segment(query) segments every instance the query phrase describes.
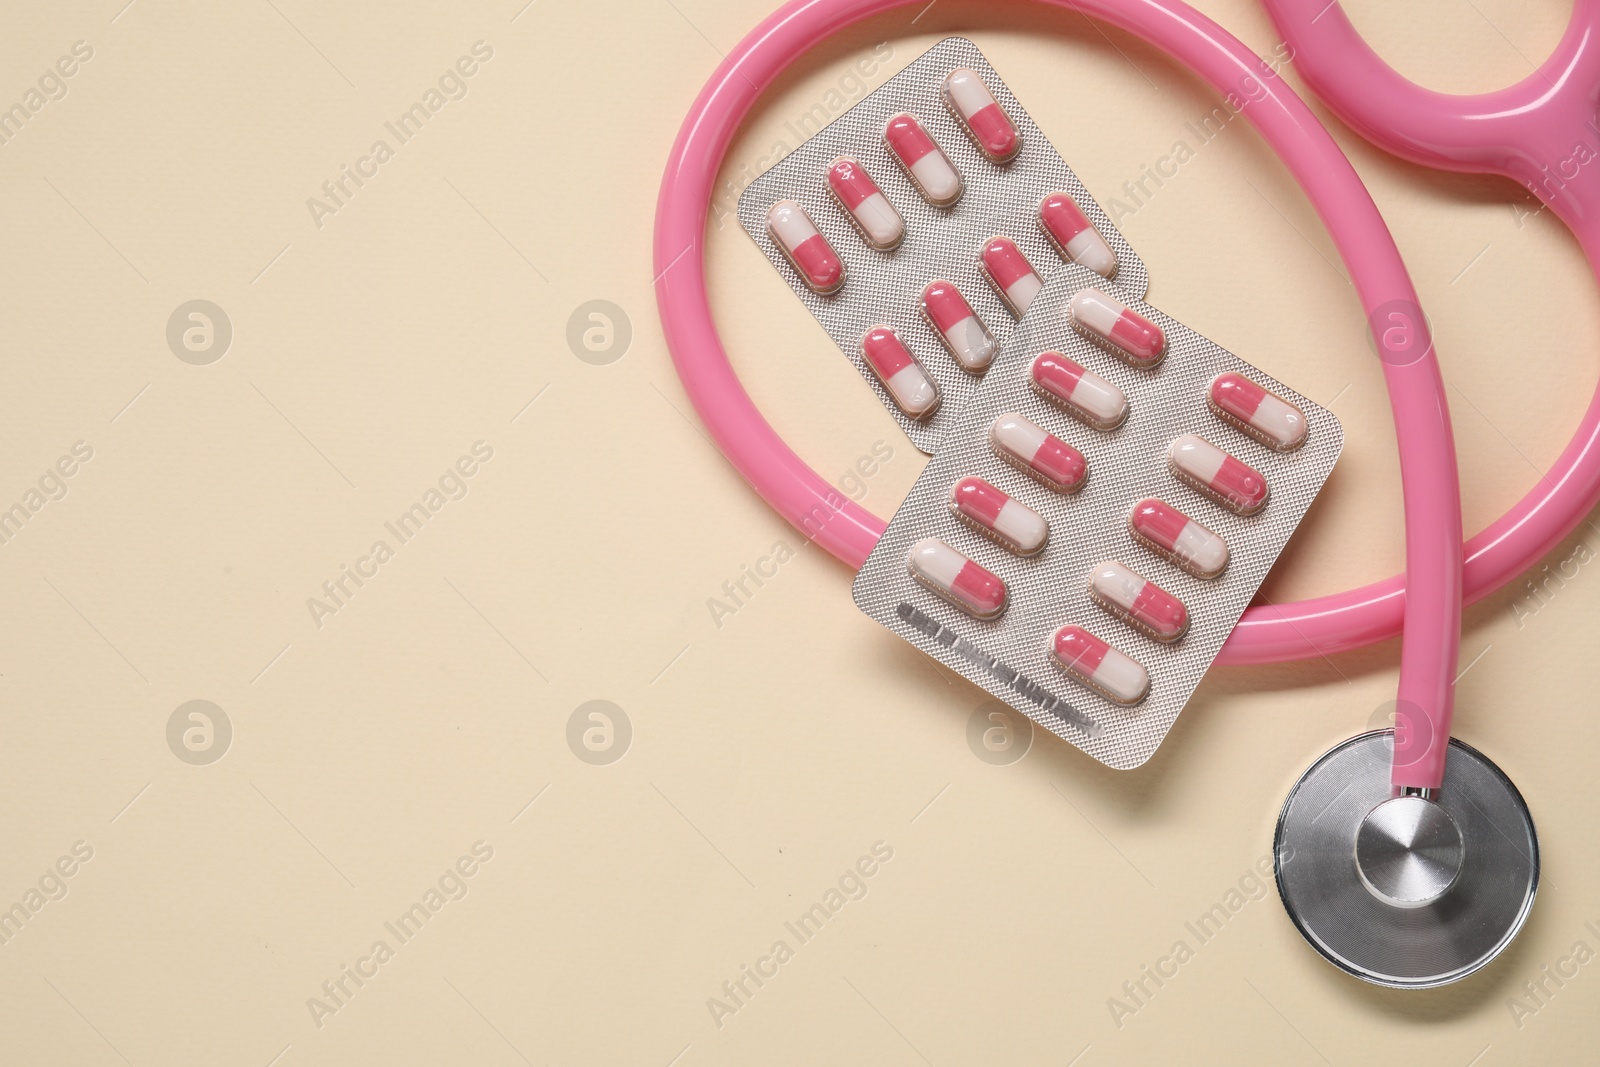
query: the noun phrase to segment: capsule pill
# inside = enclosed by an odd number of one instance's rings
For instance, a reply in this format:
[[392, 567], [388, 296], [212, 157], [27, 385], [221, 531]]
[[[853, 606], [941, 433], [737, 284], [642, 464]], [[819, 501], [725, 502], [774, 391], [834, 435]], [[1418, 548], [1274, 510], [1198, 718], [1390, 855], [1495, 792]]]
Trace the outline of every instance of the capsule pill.
[[938, 207], [950, 207], [960, 198], [963, 188], [960, 176], [943, 151], [916, 118], [908, 113], [902, 113], [890, 118], [885, 129], [885, 140], [895, 158], [924, 199]]
[[1261, 510], [1267, 502], [1269, 491], [1265, 478], [1258, 471], [1198, 436], [1187, 435], [1174, 439], [1168, 450], [1169, 465], [1180, 480], [1240, 515], [1251, 515]]
[[801, 205], [791, 200], [780, 200], [770, 208], [767, 220], [767, 230], [809, 289], [826, 296], [837, 291], [845, 281], [845, 269], [842, 261], [827, 240], [818, 230]]
[[925, 418], [937, 408], [940, 398], [939, 390], [919, 362], [906, 347], [892, 328], [879, 324], [867, 331], [862, 340], [862, 350], [865, 361], [898, 407], [908, 416], [915, 419]]
[[969, 371], [980, 372], [987, 368], [994, 357], [998, 347], [993, 335], [973, 311], [966, 299], [952, 282], [940, 279], [926, 286], [922, 295], [922, 309], [951, 354], [962, 367]]
[[1098, 565], [1091, 573], [1089, 591], [1091, 599], [1105, 610], [1156, 640], [1166, 643], [1177, 642], [1187, 632], [1189, 621], [1186, 607], [1173, 596], [1152, 582], [1118, 562], [1108, 561]]
[[1057, 631], [1052, 641], [1052, 653], [1060, 665], [1077, 680], [1119, 704], [1134, 705], [1142, 701], [1149, 691], [1149, 674], [1143, 666], [1081, 627], [1068, 625]]
[[1308, 427], [1303, 411], [1239, 374], [1229, 372], [1220, 375], [1211, 382], [1207, 394], [1208, 404], [1219, 417], [1269, 447], [1279, 451], [1292, 451], [1303, 445], [1307, 437]]
[[907, 563], [908, 570], [914, 579], [955, 606], [977, 618], [986, 620], [998, 617], [1006, 608], [1007, 594], [1005, 583], [996, 575], [936, 538], [928, 538], [915, 543], [908, 552]]
[[1015, 317], [1021, 318], [1043, 287], [1043, 281], [1015, 243], [1007, 237], [994, 237], [984, 245], [980, 259], [984, 273], [1002, 300]]
[[1098, 430], [1108, 431], [1114, 429], [1126, 419], [1128, 408], [1127, 398], [1118, 387], [1058, 352], [1046, 351], [1035, 358], [1030, 370], [1031, 382], [1035, 390], [1063, 406], [1071, 413]]
[[1155, 324], [1129, 308], [1120, 300], [1099, 289], [1089, 288], [1078, 291], [1070, 300], [1072, 322], [1081, 330], [1107, 343], [1114, 352], [1136, 367], [1149, 368], [1159, 365], [1165, 353], [1165, 335]]
[[1044, 548], [1048, 535], [1048, 525], [1042, 516], [984, 479], [973, 476], [960, 479], [952, 487], [949, 506], [958, 517], [1004, 546], [1022, 555], [1032, 555]]
[[947, 104], [962, 124], [982, 153], [993, 163], [1003, 164], [1015, 157], [1020, 149], [1020, 138], [1015, 126], [980, 76], [972, 69], [958, 68], [947, 76], [943, 85], [943, 93]]
[[1219, 535], [1165, 502], [1150, 497], [1134, 505], [1129, 521], [1130, 530], [1134, 538], [1194, 576], [1203, 579], [1214, 579], [1226, 568], [1229, 558], [1229, 547]]
[[870, 246], [879, 250], [891, 250], [899, 245], [904, 235], [903, 219], [859, 161], [849, 156], [843, 156], [833, 162], [828, 171], [828, 183], [830, 192], [851, 217], [861, 235]]
[[1087, 464], [1081, 452], [1048, 432], [1018, 412], [999, 415], [991, 425], [989, 433], [991, 445], [1003, 459], [1026, 472], [1056, 491], [1067, 493], [1076, 492], [1085, 484], [1088, 474]]
[[1090, 222], [1071, 195], [1061, 192], [1046, 195], [1039, 208], [1038, 218], [1045, 233], [1063, 259], [1086, 267], [1107, 278], [1113, 277], [1117, 271], [1118, 263], [1114, 252]]

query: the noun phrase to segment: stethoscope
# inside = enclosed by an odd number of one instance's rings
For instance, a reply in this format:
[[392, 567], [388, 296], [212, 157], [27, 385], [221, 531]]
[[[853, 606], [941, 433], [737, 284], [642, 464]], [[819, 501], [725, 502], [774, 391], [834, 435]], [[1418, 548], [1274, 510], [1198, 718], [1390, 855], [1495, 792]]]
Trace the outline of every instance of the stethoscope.
[[[1552, 470], [1513, 509], [1464, 545], [1453, 440], [1441, 375], [1423, 314], [1393, 239], [1354, 169], [1301, 99], [1236, 38], [1179, 0], [1041, 0], [1101, 17], [1169, 53], [1222, 94], [1250, 100], [1242, 112], [1289, 168], [1329, 229], [1366, 311], [1389, 389], [1401, 462], [1406, 524], [1406, 574], [1369, 586], [1293, 604], [1251, 607], [1225, 645], [1217, 663], [1264, 663], [1327, 655], [1402, 635], [1396, 728], [1351, 737], [1317, 760], [1292, 788], [1278, 821], [1275, 849], [1279, 893], [1296, 927], [1322, 955], [1351, 974], [1385, 986], [1428, 987], [1459, 980], [1489, 962], [1517, 935], [1531, 908], [1540, 875], [1537, 839], [1526, 804], [1508, 778], [1486, 757], [1450, 736], [1462, 604], [1485, 596], [1533, 565], [1580, 522], [1600, 498], [1600, 393]], [[659, 196], [654, 241], [657, 298], [665, 336], [686, 390], [718, 446], [770, 505], [813, 540], [854, 568], [862, 564], [886, 524], [836, 491], [791, 451], [761, 416], [735, 376], [710, 317], [701, 244], [718, 167], [742, 117], [784, 68], [830, 34], [874, 14], [925, 0], [793, 0], [764, 21], [731, 51], [695, 101], [672, 148]], [[1600, 128], [1600, 0], [1577, 0], [1568, 29], [1551, 57], [1533, 75], [1509, 89], [1478, 96], [1447, 96], [1420, 88], [1391, 70], [1362, 41], [1335, 0], [1263, 0], [1308, 83], [1349, 125], [1391, 153], [1433, 168], [1504, 175], [1529, 188], [1572, 229], [1593, 267], [1600, 259]]]

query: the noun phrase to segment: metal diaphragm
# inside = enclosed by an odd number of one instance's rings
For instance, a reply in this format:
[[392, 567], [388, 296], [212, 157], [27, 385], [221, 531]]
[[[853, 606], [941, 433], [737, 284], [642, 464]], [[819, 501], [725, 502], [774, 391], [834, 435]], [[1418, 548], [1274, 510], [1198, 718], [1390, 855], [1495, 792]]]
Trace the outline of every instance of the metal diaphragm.
[[1333, 748], [1310, 767], [1290, 792], [1277, 825], [1274, 850], [1277, 886], [1290, 917], [1306, 940], [1334, 965], [1368, 982], [1398, 988], [1428, 988], [1460, 980], [1487, 964], [1512, 941], [1528, 917], [1537, 889], [1540, 865], [1536, 833], [1525, 802], [1510, 780], [1485, 756], [1456, 739], [1450, 739], [1443, 784], [1434, 797], [1394, 796], [1390, 783], [1393, 730], [1380, 730], [1356, 736]]

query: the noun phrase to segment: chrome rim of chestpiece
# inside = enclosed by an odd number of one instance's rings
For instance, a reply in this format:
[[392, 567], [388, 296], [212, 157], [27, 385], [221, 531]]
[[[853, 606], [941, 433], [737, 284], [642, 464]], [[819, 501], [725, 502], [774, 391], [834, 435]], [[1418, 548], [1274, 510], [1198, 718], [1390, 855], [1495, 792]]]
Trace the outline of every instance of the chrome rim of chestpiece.
[[1274, 847], [1277, 884], [1288, 915], [1313, 948], [1344, 971], [1373, 984], [1399, 988], [1429, 988], [1459, 980], [1489, 963], [1510, 943], [1525, 922], [1537, 892], [1540, 870], [1537, 836], [1525, 801], [1503, 772], [1479, 752], [1456, 739], [1450, 740], [1443, 785], [1431, 796], [1393, 794], [1390, 784], [1393, 730], [1364, 733], [1337, 745], [1309, 768], [1289, 794], [1278, 822]]

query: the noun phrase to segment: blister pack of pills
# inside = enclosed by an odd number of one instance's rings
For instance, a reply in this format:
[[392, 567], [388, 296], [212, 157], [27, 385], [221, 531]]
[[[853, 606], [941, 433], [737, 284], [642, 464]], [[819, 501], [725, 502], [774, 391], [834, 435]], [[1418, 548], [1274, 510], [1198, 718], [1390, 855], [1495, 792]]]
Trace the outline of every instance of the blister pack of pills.
[[1109, 291], [1102, 277], [1070, 265], [1051, 277], [954, 423], [853, 583], [854, 601], [868, 616], [1112, 768], [1136, 768], [1156, 750], [1326, 480], [1342, 448], [1342, 430], [1334, 415], [1145, 303]]
[[918, 449], [933, 452], [1045, 280], [1064, 263], [1078, 262], [1100, 273], [1112, 291], [1143, 298], [1149, 288], [1146, 267], [970, 40], [951, 37], [937, 44], [750, 184], [739, 198], [739, 221], [878, 394]]

